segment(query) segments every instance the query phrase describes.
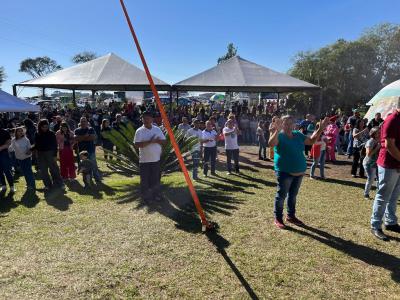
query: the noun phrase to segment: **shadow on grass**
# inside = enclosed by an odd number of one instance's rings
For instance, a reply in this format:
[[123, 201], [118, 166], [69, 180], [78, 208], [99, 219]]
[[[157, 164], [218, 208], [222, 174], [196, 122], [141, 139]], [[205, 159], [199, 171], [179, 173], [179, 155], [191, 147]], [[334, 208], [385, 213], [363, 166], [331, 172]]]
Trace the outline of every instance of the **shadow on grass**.
[[94, 184], [89, 188], [85, 189], [83, 185], [79, 182], [75, 180], [76, 181], [66, 182], [66, 184], [69, 190], [77, 193], [80, 195], [89, 195], [93, 197], [95, 199], [103, 199], [103, 194], [100, 192], [104, 192], [106, 195], [111, 196], [115, 194], [115, 193], [114, 189], [103, 183]]
[[346, 254], [354, 258], [362, 261], [368, 264], [386, 269], [391, 272], [392, 279], [396, 282], [400, 282], [400, 258], [371, 248], [366, 246], [357, 244], [351, 241], [346, 240], [321, 230], [306, 225], [301, 228], [308, 230], [307, 232], [298, 228], [291, 227], [287, 227], [289, 230], [304, 236], [311, 238]]
[[46, 201], [48, 205], [52, 206], [58, 210], [63, 211], [64, 211], [68, 210], [70, 205], [73, 203], [72, 199], [67, 196], [66, 197], [65, 191], [64, 191], [60, 189], [54, 189], [47, 192], [44, 196]]
[[227, 264], [231, 269], [247, 292], [250, 298], [254, 300], [259, 299], [258, 297], [250, 285], [244, 277], [231, 259], [228, 255], [225, 249], [230, 245], [229, 241], [228, 241], [216, 231], [207, 231], [206, 235], [209, 241], [214, 245], [216, 249], [221, 255], [224, 259]]
[[251, 182], [255, 182], [265, 186], [274, 187], [277, 185], [275, 182], [267, 181], [261, 178], [255, 177], [250, 176], [242, 173], [238, 174], [235, 175]]
[[366, 184], [357, 182], [351, 181], [343, 180], [335, 178], [325, 178], [324, 181], [326, 182], [343, 185], [347, 186], [356, 187], [364, 189]]
[[[205, 185], [212, 187], [214, 189], [222, 191], [231, 192], [240, 192], [246, 194], [255, 194], [254, 192], [250, 192], [246, 191], [241, 182], [236, 182], [239, 184], [224, 184], [220, 182], [204, 180], [205, 179], [198, 179], [198, 182]], [[223, 181], [222, 179], [223, 177], [216, 176], [216, 180], [221, 181], [219, 180]]]
[[0, 193], [0, 213], [7, 213], [11, 211], [13, 209], [17, 207], [18, 207], [18, 205], [14, 200], [14, 193], [9, 192], [6, 196], [6, 192], [5, 191]]
[[[122, 188], [122, 192], [128, 193], [122, 199], [118, 200], [118, 204], [133, 202], [137, 203], [136, 209], [147, 208], [148, 212], [152, 213], [156, 212], [174, 221], [177, 228], [186, 231], [194, 233], [201, 232], [201, 224], [191, 196], [186, 186], [178, 187], [163, 184], [161, 195], [161, 199], [144, 200], [140, 197], [138, 185], [133, 185]], [[244, 200], [235, 199], [227, 195], [222, 191], [217, 190], [205, 187], [198, 187], [196, 190], [205, 213], [209, 215], [216, 213], [227, 215], [231, 215], [231, 210], [237, 210], [239, 205]]]

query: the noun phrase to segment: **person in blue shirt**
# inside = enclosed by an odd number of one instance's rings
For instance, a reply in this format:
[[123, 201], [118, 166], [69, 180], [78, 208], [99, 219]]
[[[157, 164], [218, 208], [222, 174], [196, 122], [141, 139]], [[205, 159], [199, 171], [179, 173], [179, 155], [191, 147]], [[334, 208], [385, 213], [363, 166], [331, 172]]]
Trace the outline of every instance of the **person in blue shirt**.
[[300, 226], [305, 224], [296, 217], [296, 199], [302, 180], [302, 178], [307, 168], [306, 159], [304, 155], [305, 145], [311, 145], [315, 143], [329, 123], [329, 117], [322, 120], [318, 129], [309, 137], [294, 129], [294, 119], [290, 116], [284, 116], [282, 119], [276, 118], [271, 125], [271, 135], [268, 143], [270, 147], [274, 147], [274, 167], [277, 178], [277, 191], [274, 204], [274, 225], [280, 229], [285, 229], [286, 227], [283, 221], [283, 214], [284, 202], [287, 197], [287, 214], [286, 221], [293, 224]]

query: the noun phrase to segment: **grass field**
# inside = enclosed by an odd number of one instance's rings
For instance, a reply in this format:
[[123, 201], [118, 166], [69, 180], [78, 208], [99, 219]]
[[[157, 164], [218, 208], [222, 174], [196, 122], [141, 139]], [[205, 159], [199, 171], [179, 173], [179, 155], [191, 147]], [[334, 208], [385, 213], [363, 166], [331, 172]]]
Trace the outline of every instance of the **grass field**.
[[46, 197], [39, 191], [36, 198], [23, 194], [24, 179], [19, 180], [17, 194], [12, 198], [6, 194], [0, 201], [0, 299], [249, 299], [322, 299], [400, 299], [400, 235], [393, 235], [390, 242], [380, 242], [369, 233], [369, 221], [372, 202], [362, 198], [363, 179], [350, 179], [348, 165], [344, 162], [338, 166], [328, 165], [328, 181], [313, 181], [304, 177], [298, 200], [298, 216], [308, 224], [303, 228], [293, 226], [288, 230], [277, 230], [272, 224], [272, 211], [275, 188], [275, 181], [270, 164], [257, 161], [256, 148], [246, 148], [242, 152], [242, 175], [227, 176], [221, 167], [218, 178], [204, 178], [195, 184], [208, 216], [220, 226], [218, 233], [203, 234], [181, 172], [164, 177], [164, 201], [143, 203], [134, 195], [138, 187], [138, 178], [129, 178], [107, 172], [103, 186], [93, 192], [85, 192], [80, 183], [69, 187], [66, 194], [54, 193]]

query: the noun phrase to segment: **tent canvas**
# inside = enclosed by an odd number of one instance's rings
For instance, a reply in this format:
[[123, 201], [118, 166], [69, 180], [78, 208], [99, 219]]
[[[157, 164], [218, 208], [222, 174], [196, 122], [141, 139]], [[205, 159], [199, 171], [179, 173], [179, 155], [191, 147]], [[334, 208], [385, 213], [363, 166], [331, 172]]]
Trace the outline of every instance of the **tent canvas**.
[[[94, 90], [127, 91], [141, 91], [150, 90], [150, 86], [148, 80], [144, 71], [126, 61], [114, 54], [111, 53], [85, 63], [80, 64], [37, 78], [19, 83], [17, 86], [24, 86], [39, 87], [54, 88], [78, 90]], [[153, 76], [154, 83], [159, 90], [170, 90], [169, 84]]]
[[30, 104], [23, 100], [5, 92], [1, 90], [0, 91], [0, 112], [36, 112], [40, 111], [40, 107], [39, 106]]
[[187, 91], [200, 91], [219, 92], [223, 91], [228, 92], [290, 92], [304, 90], [317, 90], [319, 87], [310, 83], [297, 79], [286, 74], [280, 73], [265, 67], [246, 60], [238, 56], [236, 56], [228, 60], [219, 64], [214, 67], [173, 85], [173, 89]]

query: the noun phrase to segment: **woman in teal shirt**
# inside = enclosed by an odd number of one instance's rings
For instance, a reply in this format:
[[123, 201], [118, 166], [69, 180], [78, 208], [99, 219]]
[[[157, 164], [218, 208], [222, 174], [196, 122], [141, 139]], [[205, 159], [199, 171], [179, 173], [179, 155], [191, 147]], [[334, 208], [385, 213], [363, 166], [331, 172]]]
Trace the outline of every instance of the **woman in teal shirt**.
[[286, 227], [283, 221], [283, 215], [284, 201], [287, 197], [287, 214], [286, 221], [299, 226], [304, 224], [296, 216], [296, 199], [302, 180], [302, 178], [307, 168], [306, 160], [304, 155], [305, 145], [312, 145], [317, 141], [321, 134], [329, 123], [329, 117], [320, 122], [320, 127], [309, 137], [294, 129], [294, 119], [290, 116], [285, 116], [281, 119], [277, 118], [271, 126], [272, 129], [269, 141], [269, 147], [274, 147], [274, 167], [277, 178], [277, 191], [274, 204], [274, 223], [278, 228], [283, 229]]

